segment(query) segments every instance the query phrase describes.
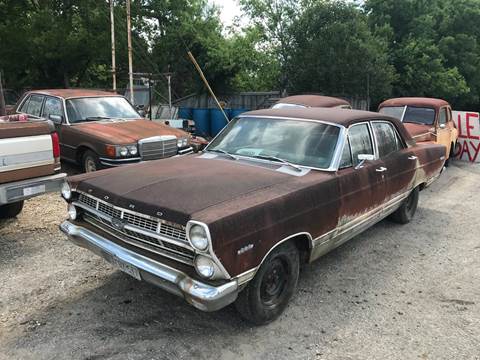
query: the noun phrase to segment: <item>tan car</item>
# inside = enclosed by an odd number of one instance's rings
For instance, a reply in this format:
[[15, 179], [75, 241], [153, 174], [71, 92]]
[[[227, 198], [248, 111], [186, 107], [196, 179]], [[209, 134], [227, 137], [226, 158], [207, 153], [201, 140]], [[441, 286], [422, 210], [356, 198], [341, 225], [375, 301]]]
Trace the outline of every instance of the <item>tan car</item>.
[[453, 156], [457, 142], [458, 136], [458, 131], [452, 116], [452, 110], [450, 104], [445, 100], [430, 98], [397, 98], [390, 99], [380, 104], [379, 109], [380, 113], [392, 116], [400, 119], [411, 136], [418, 142], [432, 142], [446, 146], [446, 165], [448, 165], [449, 158]]

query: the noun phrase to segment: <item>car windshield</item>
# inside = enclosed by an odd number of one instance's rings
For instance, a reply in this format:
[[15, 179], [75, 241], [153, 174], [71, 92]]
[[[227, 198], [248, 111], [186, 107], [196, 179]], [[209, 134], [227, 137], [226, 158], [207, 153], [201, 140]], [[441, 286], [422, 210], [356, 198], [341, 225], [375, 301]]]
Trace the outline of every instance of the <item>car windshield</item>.
[[402, 120], [402, 118], [405, 108], [405, 106], [400, 106], [402, 107], [385, 107], [381, 108], [379, 112], [386, 115], [391, 116], [398, 119], [398, 120]]
[[413, 123], [425, 125], [433, 125], [435, 120], [435, 109], [431, 108], [410, 106], [404, 107], [406, 106], [400, 107], [385, 107], [380, 110], [381, 113], [392, 116], [397, 118], [403, 122], [408, 123]]
[[318, 122], [310, 121], [247, 117], [240, 117], [231, 121], [223, 132], [208, 146], [207, 150], [212, 152], [225, 153], [235, 156], [242, 156], [269, 160], [320, 169], [327, 169], [331, 166], [340, 133], [340, 127]]
[[91, 97], [71, 99], [66, 101], [66, 107], [68, 118], [70, 123], [76, 123], [86, 121], [92, 121], [106, 119], [138, 119], [140, 116], [129, 102], [124, 97], [115, 97]]

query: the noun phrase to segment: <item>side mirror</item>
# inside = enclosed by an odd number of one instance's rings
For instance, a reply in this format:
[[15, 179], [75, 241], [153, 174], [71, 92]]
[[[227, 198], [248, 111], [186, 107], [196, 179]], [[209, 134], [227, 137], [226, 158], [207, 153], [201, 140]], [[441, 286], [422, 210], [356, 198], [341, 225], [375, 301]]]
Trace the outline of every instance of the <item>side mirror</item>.
[[367, 161], [371, 161], [375, 160], [375, 156], [370, 154], [358, 154], [358, 159], [360, 162], [355, 168], [355, 169], [359, 169], [363, 167], [364, 163]]
[[135, 108], [141, 117], [145, 117], [146, 116], [145, 105], [143, 104], [138, 104], [140, 105], [136, 105]]
[[63, 123], [63, 116], [59, 115], [49, 115], [49, 120], [53, 121], [55, 124], [59, 124]]

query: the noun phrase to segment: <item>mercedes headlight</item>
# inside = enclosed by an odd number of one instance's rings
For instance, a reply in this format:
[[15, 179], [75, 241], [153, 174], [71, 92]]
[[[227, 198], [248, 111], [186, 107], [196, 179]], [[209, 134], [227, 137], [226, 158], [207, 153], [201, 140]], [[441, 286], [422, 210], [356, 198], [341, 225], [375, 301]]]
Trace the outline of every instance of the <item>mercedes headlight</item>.
[[188, 138], [178, 138], [177, 142], [177, 146], [180, 148], [185, 147], [188, 145]]
[[70, 185], [69, 186], [68, 182], [64, 182], [61, 189], [61, 193], [65, 200], [67, 200], [71, 199], [72, 195], [72, 193]]
[[194, 248], [198, 250], [203, 251], [207, 250], [209, 243], [208, 236], [206, 231], [204, 227], [199, 225], [194, 225], [190, 227], [189, 234], [189, 238], [191, 243]]
[[70, 220], [74, 221], [76, 220], [78, 215], [76, 207], [73, 204], [69, 204], [68, 208], [68, 212]]
[[212, 278], [215, 274], [215, 268], [216, 268], [215, 264], [212, 259], [209, 258], [205, 256], [199, 256], [195, 257], [195, 267], [197, 272], [203, 277], [207, 279], [208, 279]]
[[129, 154], [129, 151], [127, 147], [123, 146], [118, 148], [118, 152], [120, 156], [125, 157]]
[[138, 153], [138, 149], [136, 145], [132, 145], [127, 147], [128, 149], [129, 154], [133, 156], [137, 155]]

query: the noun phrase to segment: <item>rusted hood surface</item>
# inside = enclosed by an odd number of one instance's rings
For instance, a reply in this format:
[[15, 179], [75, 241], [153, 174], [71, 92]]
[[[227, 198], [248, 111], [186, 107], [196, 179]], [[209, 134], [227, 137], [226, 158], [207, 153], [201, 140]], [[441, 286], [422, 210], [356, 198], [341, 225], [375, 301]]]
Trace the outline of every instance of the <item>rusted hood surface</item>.
[[[3, 139], [19, 137], [24, 137], [51, 134], [54, 130], [53, 125], [48, 121], [22, 122], [5, 122], [0, 119], [0, 139]], [[5, 118], [7, 121], [8, 117]]]
[[125, 144], [134, 143], [141, 139], [155, 136], [168, 135], [174, 135], [178, 137], [183, 137], [188, 135], [183, 131], [166, 125], [145, 120], [134, 120], [132, 121], [107, 121], [83, 123], [72, 125], [76, 130], [82, 132], [111, 144]]
[[[212, 208], [220, 204], [230, 204], [234, 199], [238, 204], [238, 210], [242, 208], [241, 202], [243, 197], [249, 196], [260, 190], [269, 189], [283, 183], [296, 182], [298, 177], [276, 171], [272, 169], [251, 165], [228, 159], [206, 159], [199, 156], [193, 155], [181, 158], [173, 158], [147, 162], [118, 169], [110, 169], [91, 174], [83, 174], [70, 178], [71, 184], [79, 190], [101, 199], [108, 197], [107, 201], [118, 206], [131, 209], [133, 204], [136, 211], [177, 223], [184, 224], [196, 214], [203, 212], [204, 218], [209, 210], [217, 212]], [[216, 213], [215, 218], [222, 217], [221, 213]]]
[[430, 131], [432, 127], [431, 125], [424, 125], [404, 122], [404, 126], [409, 134], [410, 134], [412, 138], [418, 142], [428, 141], [432, 141], [431, 137], [432, 137]]

